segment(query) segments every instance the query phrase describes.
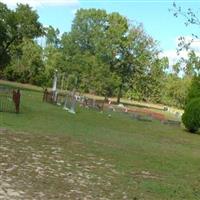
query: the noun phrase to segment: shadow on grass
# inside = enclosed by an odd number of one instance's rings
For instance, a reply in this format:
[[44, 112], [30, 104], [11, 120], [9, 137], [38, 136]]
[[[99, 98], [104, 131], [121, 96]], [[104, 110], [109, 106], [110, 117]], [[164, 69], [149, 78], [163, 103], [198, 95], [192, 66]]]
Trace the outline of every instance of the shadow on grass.
[[181, 129], [186, 133], [192, 135], [196, 135], [200, 136], [200, 128], [197, 132], [193, 133], [191, 132], [187, 129], [185, 128]]

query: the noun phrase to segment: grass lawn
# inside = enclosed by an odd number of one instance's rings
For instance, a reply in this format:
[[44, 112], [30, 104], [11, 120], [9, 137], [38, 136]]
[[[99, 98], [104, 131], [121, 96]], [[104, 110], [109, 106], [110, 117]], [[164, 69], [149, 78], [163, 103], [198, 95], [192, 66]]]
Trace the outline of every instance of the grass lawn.
[[142, 200], [142, 199], [149, 200], [182, 199], [191, 200], [200, 199], [200, 192], [199, 188], [200, 184], [200, 135], [187, 133], [183, 128], [165, 125], [155, 121], [151, 122], [144, 122], [131, 119], [128, 115], [112, 112], [110, 117], [105, 113], [101, 113], [79, 107], [76, 115], [70, 114], [65, 111], [60, 107], [42, 102], [42, 93], [26, 86], [22, 92], [22, 96], [21, 113], [17, 115], [13, 113], [0, 113], [0, 199], [29, 199], [40, 199], [44, 200], [49, 199], [67, 199], [104, 200], [108, 199], [119, 200], [125, 199]]

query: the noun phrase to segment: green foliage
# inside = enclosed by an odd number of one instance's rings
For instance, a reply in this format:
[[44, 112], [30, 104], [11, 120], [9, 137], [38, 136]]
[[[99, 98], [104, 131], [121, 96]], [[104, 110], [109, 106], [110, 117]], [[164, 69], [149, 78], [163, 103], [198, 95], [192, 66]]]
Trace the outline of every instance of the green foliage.
[[11, 39], [14, 31], [12, 28], [13, 25], [15, 25], [14, 19], [14, 13], [10, 10], [8, 9], [6, 5], [0, 2], [0, 70], [5, 67], [5, 65], [9, 62], [10, 58], [10, 56], [6, 51], [9, 46], [9, 44], [12, 40]]
[[65, 67], [65, 60], [63, 54], [60, 50], [60, 49], [53, 47], [55, 46], [50, 45], [48, 46], [46, 46], [43, 52], [44, 52], [44, 63], [47, 74], [50, 74], [56, 69], [60, 71], [62, 71], [63, 67], [64, 65]]
[[199, 98], [200, 96], [200, 76], [194, 76], [192, 80], [191, 87], [190, 87], [188, 95], [186, 101], [188, 103], [194, 98]]
[[42, 25], [38, 20], [39, 20], [39, 17], [36, 11], [32, 9], [29, 5], [19, 4], [18, 3], [16, 10], [15, 9], [15, 14], [17, 22], [17, 32], [18, 40], [21, 39], [25, 38], [32, 39], [40, 36], [44, 34], [43, 32]]
[[4, 72], [5, 76], [8, 80], [17, 81], [25, 83], [30, 83], [38, 85], [42, 83], [41, 82], [44, 72], [44, 67], [42, 59], [42, 48], [35, 42], [29, 39], [24, 39], [22, 43], [19, 45], [17, 47], [12, 53], [13, 54], [12, 61], [8, 67], [6, 68]]
[[16, 10], [12, 10], [8, 9], [6, 5], [0, 2], [0, 69], [5, 68], [5, 66], [9, 63], [12, 56], [12, 51], [16, 46], [20, 45], [24, 38], [25, 39], [33, 39], [42, 35], [43, 33], [42, 25], [38, 22], [39, 17], [36, 12], [36, 11], [32, 9], [29, 5], [18, 4]]
[[190, 86], [191, 82], [191, 78], [189, 77], [185, 77], [181, 78], [173, 74], [169, 74], [163, 79], [164, 85], [164, 87], [162, 91], [162, 103], [163, 103], [167, 105], [175, 106], [180, 108], [184, 108], [185, 104], [186, 104], [186, 100]]
[[152, 62], [150, 66], [141, 74], [142, 73], [136, 71], [133, 79], [132, 80], [130, 89], [128, 91], [127, 96], [130, 98], [134, 98], [137, 100], [149, 101], [153, 102], [158, 103], [162, 102], [162, 93], [164, 86], [165, 82], [163, 81], [165, 77], [165, 69], [168, 65], [168, 59], [166, 58], [161, 58], [163, 59], [158, 59], [152, 60]]
[[[64, 70], [68, 73], [78, 73], [81, 82], [80, 86], [83, 90], [98, 94], [109, 96], [114, 94], [117, 90], [118, 102], [119, 102], [122, 95], [135, 77], [138, 79], [149, 70], [152, 72], [157, 70], [152, 69], [155, 64], [159, 69], [158, 62], [156, 65], [156, 60], [159, 60], [157, 56], [156, 44], [154, 40], [145, 33], [142, 26], [131, 26], [129, 27], [127, 19], [118, 13], [107, 14], [105, 10], [87, 9], [81, 9], [77, 11], [73, 24], [71, 32], [67, 34], [64, 34], [61, 40], [61, 48], [64, 53], [66, 61]], [[158, 75], [158, 73], [151, 73], [153, 81]], [[143, 83], [147, 86], [148, 82]]]
[[60, 46], [60, 41], [59, 36], [60, 32], [59, 29], [55, 29], [51, 26], [50, 26], [46, 28], [45, 28], [46, 44], [47, 46], [51, 45], [55, 47], [56, 48], [58, 48], [59, 44]]
[[76, 74], [72, 74], [68, 76], [67, 83], [67, 89], [71, 91], [74, 89], [76, 89], [78, 85], [78, 76], [77, 78]]
[[182, 120], [185, 126], [189, 131], [193, 133], [197, 132], [200, 127], [200, 98], [195, 98], [191, 100], [186, 106], [184, 113], [182, 117]]
[[185, 62], [185, 64], [184, 71], [186, 76], [197, 76], [199, 74], [200, 76], [200, 57], [196, 55], [194, 51], [192, 51], [188, 53], [188, 59], [183, 61]]

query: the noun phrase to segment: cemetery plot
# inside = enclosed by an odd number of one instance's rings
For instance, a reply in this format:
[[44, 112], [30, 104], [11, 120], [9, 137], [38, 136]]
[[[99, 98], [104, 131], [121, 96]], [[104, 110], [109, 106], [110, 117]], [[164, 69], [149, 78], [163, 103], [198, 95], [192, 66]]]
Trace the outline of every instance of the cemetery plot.
[[89, 98], [85, 96], [76, 94], [75, 91], [69, 92], [65, 94], [52, 91], [48, 92], [46, 88], [43, 97], [43, 101], [44, 101], [55, 104], [61, 106], [63, 106], [63, 109], [68, 111], [71, 113], [76, 113], [76, 108], [78, 104], [82, 107], [99, 111], [103, 111], [116, 112], [126, 113], [132, 118], [136, 119], [140, 121], [145, 121], [150, 122], [154, 120], [160, 121], [164, 124], [166, 124], [176, 126], [180, 126], [180, 121], [176, 120], [170, 120], [166, 117], [164, 113], [153, 111], [149, 109], [136, 108], [132, 108], [125, 106], [122, 104], [117, 105], [112, 103], [111, 101], [101, 100], [93, 98]]
[[162, 113], [161, 113], [147, 109], [135, 108], [129, 108], [125, 106], [122, 104], [117, 105], [111, 104], [107, 105], [104, 106], [109, 108], [108, 109], [108, 110], [114, 112], [118, 112], [125, 113], [131, 117], [131, 118], [136, 119], [140, 121], [144, 121], [151, 122], [154, 120], [160, 121], [161, 123], [174, 126], [180, 126], [181, 124], [181, 123], [178, 119], [178, 118], [175, 120], [169, 119]]
[[109, 106], [110, 110], [115, 111], [122, 112], [130, 114], [133, 118], [140, 120], [148, 121], [157, 120], [161, 121], [162, 122], [166, 120], [166, 118], [163, 113], [154, 112], [150, 110], [146, 109], [139, 109], [133, 108], [135, 109], [126, 107], [122, 104], [118, 104], [120, 105], [111, 105]]

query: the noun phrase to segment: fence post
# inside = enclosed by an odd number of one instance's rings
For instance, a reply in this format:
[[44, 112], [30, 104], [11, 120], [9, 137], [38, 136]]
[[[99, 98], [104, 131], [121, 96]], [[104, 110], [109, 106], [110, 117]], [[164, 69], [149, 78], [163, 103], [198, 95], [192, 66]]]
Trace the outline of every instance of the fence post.
[[20, 95], [21, 97], [20, 91], [18, 88], [17, 91], [13, 90], [13, 100], [15, 105], [15, 109], [16, 113], [19, 113], [20, 109]]

